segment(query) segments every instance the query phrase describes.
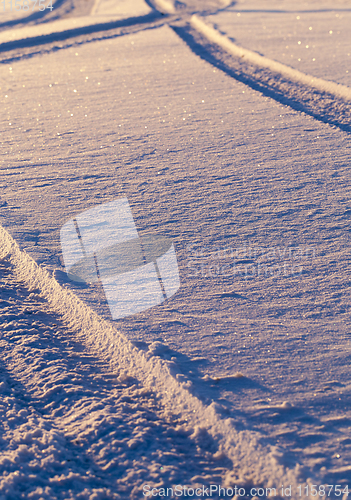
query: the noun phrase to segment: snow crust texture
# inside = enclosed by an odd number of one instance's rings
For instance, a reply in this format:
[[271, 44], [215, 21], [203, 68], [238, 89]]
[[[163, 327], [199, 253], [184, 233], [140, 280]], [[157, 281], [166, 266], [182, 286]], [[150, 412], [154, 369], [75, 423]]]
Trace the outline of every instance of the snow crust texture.
[[[216, 1], [84, 2], [61, 2], [51, 14], [30, 18], [4, 17], [0, 29], [0, 121], [2, 154], [0, 158], [0, 332], [1, 387], [0, 494], [4, 499], [143, 498], [142, 485], [209, 484], [279, 487], [283, 482], [297, 491], [297, 484], [350, 484], [351, 443], [350, 376], [351, 337], [350, 198], [350, 112], [348, 64], [349, 10], [346, 2], [290, 2], [242, 0], [232, 4]], [[127, 198], [140, 236], [152, 231], [175, 242], [181, 286], [176, 295], [161, 305], [115, 323], [111, 318], [101, 283], [73, 284], [65, 274], [60, 244], [60, 228], [79, 213], [121, 198]], [[307, 55], [313, 49], [313, 63], [301, 56], [302, 42]], [[293, 57], [281, 51], [283, 41]]]

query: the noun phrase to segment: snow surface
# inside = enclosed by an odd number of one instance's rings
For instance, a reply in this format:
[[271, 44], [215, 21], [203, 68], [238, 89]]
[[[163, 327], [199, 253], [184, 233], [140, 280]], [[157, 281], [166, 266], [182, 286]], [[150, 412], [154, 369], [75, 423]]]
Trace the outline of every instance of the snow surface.
[[350, 2], [346, 0], [331, 1], [327, 0], [310, 1], [298, 0], [273, 1], [265, 2], [255, 0], [240, 0], [231, 7], [213, 16], [208, 16], [208, 21], [214, 22], [219, 30], [229, 36], [246, 49], [250, 49], [305, 73], [346, 85], [351, 86], [351, 9]]
[[[172, 2], [179, 19], [164, 17], [164, 21], [115, 29], [75, 39], [73, 32], [60, 41], [3, 52], [0, 84], [2, 148], [0, 187], [1, 327], [3, 394], [0, 495], [4, 498], [143, 498], [142, 485], [211, 484], [277, 487], [284, 484], [301, 485], [309, 483], [351, 484], [350, 390], [350, 206], [349, 133], [300, 112], [272, 93], [270, 97], [219, 69], [208, 57], [178, 30], [189, 22], [195, 1], [184, 6]], [[92, 207], [127, 196], [140, 235], [152, 231], [174, 240], [182, 285], [176, 295], [161, 305], [113, 323], [100, 284], [74, 285], [65, 277], [60, 245], [60, 229], [69, 219]], [[244, 45], [244, 33], [260, 23], [262, 12], [250, 12], [250, 21], [242, 23], [243, 9], [254, 4], [246, 1], [207, 17], [218, 29], [233, 38], [231, 19], [241, 19], [235, 30], [235, 42]], [[339, 79], [346, 58], [340, 47], [347, 45], [348, 30], [341, 31], [336, 77], [327, 72], [309, 73], [347, 86], [349, 81]], [[280, 61], [270, 41], [259, 35], [260, 53]], [[276, 27], [276, 2], [265, 2], [265, 16]], [[323, 31], [326, 24], [315, 20], [317, 4], [303, 12]], [[56, 21], [36, 26], [37, 34], [56, 30]], [[145, 15], [124, 2], [119, 4], [132, 17]], [[301, 99], [309, 99], [309, 91], [296, 87]], [[316, 36], [316, 53], [323, 53], [321, 37]], [[252, 35], [246, 49], [259, 50]], [[13, 31], [3, 31], [3, 41], [10, 41]], [[215, 1], [200, 6], [215, 11]], [[69, 28], [72, 18], [59, 22]], [[274, 89], [275, 75], [269, 76]]]
[[113, 0], [96, 0], [92, 9], [91, 14], [97, 16], [104, 15], [109, 15], [114, 16], [118, 15], [120, 18], [124, 18], [141, 16], [149, 14], [152, 10], [148, 4], [142, 0], [133, 0], [133, 3], [129, 0], [120, 0], [117, 2]]

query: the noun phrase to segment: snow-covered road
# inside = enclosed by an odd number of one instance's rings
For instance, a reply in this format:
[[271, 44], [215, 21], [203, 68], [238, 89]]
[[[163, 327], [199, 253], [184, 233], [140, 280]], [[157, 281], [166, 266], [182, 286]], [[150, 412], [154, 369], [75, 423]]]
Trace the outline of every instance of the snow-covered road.
[[[213, 484], [274, 487], [292, 483], [297, 498], [298, 484], [341, 484], [343, 489], [351, 482], [350, 389], [350, 181], [349, 160], [350, 102], [329, 89], [325, 94], [301, 80], [290, 81], [273, 69], [255, 67], [255, 61], [240, 61], [194, 23], [195, 2], [181, 5], [163, 0], [159, 10], [172, 13], [163, 17], [141, 2], [95, 2], [91, 16], [69, 18], [1, 32], [0, 117], [1, 136], [0, 223], [24, 251], [49, 273], [41, 276], [2, 231], [1, 309], [3, 397], [0, 498], [143, 498], [142, 484], [160, 486]], [[176, 295], [157, 307], [112, 323], [101, 285], [74, 285], [65, 277], [60, 244], [60, 229], [66, 221], [85, 210], [127, 196], [140, 235], [152, 231], [175, 242], [181, 285]], [[276, 2], [266, 3], [263, 19], [252, 0], [230, 6], [213, 2], [202, 5], [202, 21], [246, 48], [287, 65], [277, 43], [284, 34], [276, 29]], [[349, 36], [346, 23], [335, 46], [328, 45], [329, 70], [323, 72], [323, 65], [295, 64], [292, 68], [347, 87], [349, 83], [346, 58]], [[301, 37], [297, 29], [289, 36], [289, 22], [298, 17], [313, 27], [316, 61], [324, 51], [322, 36], [330, 18], [320, 19], [316, 3], [296, 5], [291, 19], [292, 4], [285, 2], [286, 37]], [[250, 33], [263, 23], [270, 27], [271, 38]], [[336, 22], [347, 22], [349, 12], [344, 1]], [[102, 22], [108, 23], [85, 33], [73, 29]], [[62, 38], [50, 39], [50, 29]]]

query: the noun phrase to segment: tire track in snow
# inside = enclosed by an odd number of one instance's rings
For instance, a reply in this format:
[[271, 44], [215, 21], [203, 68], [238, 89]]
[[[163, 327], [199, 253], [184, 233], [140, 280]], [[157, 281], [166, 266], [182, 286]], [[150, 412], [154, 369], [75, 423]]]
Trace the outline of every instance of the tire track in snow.
[[[57, 39], [49, 41], [40, 40], [44, 43], [35, 43], [26, 45], [22, 43], [23, 47], [16, 47], [16, 41], [13, 47], [4, 51], [5, 56], [1, 57], [1, 43], [0, 46], [0, 64], [8, 64], [13, 62], [47, 54], [72, 47], [77, 47], [81, 45], [107, 39], [111, 39], [163, 26], [165, 23], [164, 18], [156, 16], [154, 22], [149, 19], [142, 19], [138, 18], [137, 22], [121, 21], [117, 21], [102, 25], [100, 25], [100, 29], [95, 30], [93, 25], [81, 28], [81, 34], [76, 34], [67, 37], [68, 31], [57, 33]], [[76, 32], [76, 30], [70, 30]]]
[[230, 54], [237, 58], [242, 58], [245, 62], [247, 61], [259, 67], [267, 69], [274, 73], [280, 74], [288, 79], [300, 84], [304, 84], [319, 91], [329, 93], [339, 98], [345, 99], [347, 101], [351, 101], [351, 89], [344, 85], [325, 80], [305, 74], [300, 71], [279, 62], [272, 60], [253, 51], [244, 48], [237, 45], [228, 38], [217, 31], [214, 27], [207, 24], [197, 15], [193, 15], [190, 22], [191, 26], [201, 33], [212, 42], [220, 46]]
[[[154, 356], [146, 356], [129, 342], [115, 327], [112, 323], [101, 318], [69, 290], [62, 288], [55, 279], [51, 278], [48, 272], [40, 267], [25, 253], [21, 251], [16, 243], [4, 228], [0, 227], [0, 258], [12, 266], [15, 280], [23, 282], [30, 291], [40, 293], [40, 298], [47, 300], [46, 308], [50, 310], [52, 315], [58, 316], [62, 325], [75, 337], [75, 341], [80, 343], [100, 360], [110, 367], [113, 372], [142, 382], [143, 388], [154, 393], [159, 400], [158, 415], [165, 422], [172, 416], [183, 424], [182, 430], [195, 441], [204, 441], [205, 446], [209, 446], [214, 460], [228, 460], [234, 465], [227, 470], [222, 485], [229, 487], [235, 484], [250, 486], [278, 487], [281, 483], [290, 484], [295, 488], [306, 479], [301, 476], [302, 470], [298, 464], [292, 470], [283, 465], [284, 457], [280, 450], [261, 443], [262, 435], [254, 431], [237, 429], [235, 419], [225, 417], [222, 406], [214, 403], [207, 407], [189, 392], [191, 384], [189, 380], [177, 381], [177, 365], [172, 361], [163, 360]], [[31, 383], [31, 367], [26, 373], [24, 368], [31, 356], [24, 358], [20, 347], [13, 359], [7, 361], [14, 370], [17, 365], [23, 382], [27, 376], [27, 385]], [[83, 422], [100, 418], [101, 409], [94, 414], [94, 404], [83, 402], [85, 418], [81, 417]], [[60, 384], [51, 387], [48, 379], [45, 383], [36, 381], [31, 390], [36, 391], [37, 386], [46, 388], [54, 394], [61, 391]], [[70, 384], [70, 368], [60, 367], [55, 370], [56, 377], [65, 377], [65, 383]], [[108, 436], [108, 443], [116, 441], [117, 437], [106, 432]], [[72, 408], [72, 421], [75, 422], [73, 415], [79, 414], [79, 408]], [[36, 373], [48, 362], [43, 359], [37, 368]], [[57, 362], [61, 363], [60, 348], [56, 354]], [[194, 473], [193, 482], [200, 476]], [[32, 362], [36, 366], [37, 355]], [[9, 358], [14, 355], [7, 350]], [[118, 444], [114, 454], [119, 453]], [[184, 460], [184, 471], [188, 466]], [[73, 389], [73, 402], [76, 396]], [[189, 459], [194, 460], [191, 453]], [[176, 483], [183, 482], [177, 479]]]
[[[117, 371], [121, 363], [140, 379], [147, 381], [149, 387], [155, 386], [166, 407], [170, 411], [177, 410], [178, 405], [185, 417], [193, 428], [206, 427], [232, 459], [236, 466], [233, 478], [237, 474], [242, 473], [241, 480], [245, 481], [245, 475], [253, 475], [255, 484], [263, 483], [267, 484], [267, 480], [277, 481], [275, 485], [282, 481], [293, 484], [296, 478], [294, 472], [286, 473], [279, 463], [277, 456], [271, 450], [260, 447], [258, 434], [252, 433], [236, 433], [235, 428], [235, 423], [221, 420], [213, 407], [208, 409], [203, 407], [195, 398], [191, 397], [185, 388], [176, 383], [170, 375], [170, 368], [157, 361], [146, 363], [142, 356], [133, 350], [129, 344], [119, 335], [117, 331], [105, 322], [101, 321], [73, 297], [61, 290], [29, 260], [13, 249], [12, 256], [16, 265], [16, 272], [30, 284], [33, 280], [45, 291], [44, 295], [56, 311], [63, 316], [65, 323], [78, 333], [86, 328], [85, 342], [95, 349], [106, 362], [111, 361]], [[114, 337], [118, 337], [118, 346], [114, 345]]]
[[[165, 14], [175, 14], [177, 13], [182, 14], [186, 13], [187, 14], [197, 12], [199, 11], [199, 0], [187, 0], [183, 1], [175, 0], [146, 0], [148, 4], [152, 5], [153, 8]], [[208, 13], [214, 13], [220, 10], [222, 10], [236, 3], [236, 1], [230, 0], [201, 0], [201, 11]]]
[[45, 9], [42, 11], [37, 11], [25, 17], [14, 19], [0, 23], [0, 32], [6, 30], [16, 27], [17, 28], [23, 28], [27, 26], [31, 26], [49, 22], [59, 19], [89, 15], [95, 0], [56, 0], [53, 4], [53, 10]]
[[1, 336], [0, 340], [1, 354], [0, 384], [2, 395], [0, 402], [0, 426], [2, 433], [0, 444], [0, 490], [2, 499], [76, 499], [80, 498], [141, 499], [143, 484], [171, 486], [177, 484], [197, 484], [201, 476], [204, 483], [214, 481], [220, 484], [226, 470], [232, 468], [229, 459], [217, 453], [216, 444], [204, 432], [190, 440], [190, 431], [182, 428], [182, 422], [175, 417], [162, 418], [160, 406], [153, 393], [145, 388], [136, 380], [117, 372], [112, 373], [108, 365], [90, 353], [74, 337], [57, 316], [48, 312], [47, 303], [38, 290], [31, 290], [16, 280], [14, 271], [9, 261], [5, 259], [0, 264], [1, 293], [0, 312]]
[[[44, 24], [42, 29], [42, 33], [38, 32], [38, 25], [30, 26], [18, 31], [14, 34], [10, 32], [4, 32], [0, 34], [0, 53], [4, 53], [20, 49], [35, 47], [61, 41], [70, 40], [70, 44], [81, 36], [91, 35], [95, 33], [103, 33], [121, 28], [132, 26], [145, 25], [149, 27], [153, 27], [155, 20], [157, 24], [160, 13], [150, 12], [152, 13], [123, 20], [117, 19], [109, 19], [105, 17], [104, 21], [95, 22], [93, 17], [87, 16], [80, 18], [69, 19], [65, 22], [58, 21], [54, 25]], [[119, 32], [114, 31], [108, 35], [104, 34], [103, 38], [119, 36]], [[85, 40], [86, 41], [94, 41], [103, 37], [99, 37]], [[9, 61], [1, 59], [0, 62], [5, 63]], [[77, 22], [81, 25], [76, 26]]]
[[[0, 58], [0, 63], [7, 63], [27, 57], [68, 47], [74, 45], [120, 36], [144, 29], [152, 29], [168, 23], [186, 43], [193, 52], [212, 65], [220, 69], [230, 76], [271, 98], [298, 111], [303, 112], [324, 123], [333, 125], [346, 132], [351, 132], [351, 88], [308, 75], [251, 51], [238, 46], [205, 22], [196, 14], [190, 18], [186, 11], [186, 5], [180, 5], [177, 10], [171, 0], [161, 0], [168, 5], [147, 2], [154, 10], [149, 15], [117, 21], [106, 22], [98, 24], [90, 24], [70, 29], [63, 29], [44, 34], [33, 36], [27, 34], [25, 38], [3, 41], [0, 45], [0, 54], [8, 52], [7, 57]], [[32, 47], [42, 46], [47, 46], [41, 50], [33, 51]], [[62, 42], [59, 47], [56, 42]], [[158, 16], [166, 13], [162, 18]]]
[[213, 28], [207, 25], [197, 16], [192, 16], [190, 22], [171, 23], [171, 27], [187, 44], [194, 53], [230, 76], [269, 97], [298, 111], [303, 112], [322, 122], [335, 126], [345, 132], [351, 133], [351, 88], [307, 75], [248, 50], [237, 46], [226, 37], [222, 35]]

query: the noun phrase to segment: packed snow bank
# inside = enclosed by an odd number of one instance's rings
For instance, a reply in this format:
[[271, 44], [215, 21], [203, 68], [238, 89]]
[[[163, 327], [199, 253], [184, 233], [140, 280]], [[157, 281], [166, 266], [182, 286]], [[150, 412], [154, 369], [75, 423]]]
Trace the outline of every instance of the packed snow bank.
[[146, 359], [145, 355], [136, 348], [109, 322], [100, 317], [71, 292], [62, 288], [55, 279], [50, 277], [47, 271], [39, 267], [29, 255], [21, 251], [17, 244], [5, 229], [0, 226], [0, 259], [6, 258], [14, 267], [16, 277], [27, 285], [30, 290], [39, 290], [42, 297], [46, 299], [53, 312], [60, 315], [64, 324], [80, 338], [85, 344], [102, 358], [110, 362], [111, 368], [130, 377], [135, 377], [142, 381], [146, 387], [156, 392], [161, 399], [166, 414], [181, 414], [183, 419], [196, 436], [204, 428], [218, 442], [220, 451], [228, 456], [234, 464], [234, 470], [228, 474], [226, 481], [227, 486], [239, 481], [243, 484], [263, 484], [267, 487], [278, 487], [282, 482], [297, 487], [297, 480], [299, 472], [299, 464], [292, 470], [287, 470], [279, 462], [282, 453], [276, 448], [269, 448], [260, 444], [261, 435], [253, 431], [236, 431], [234, 419], [222, 419], [219, 413], [221, 406], [214, 403], [206, 407], [188, 391], [190, 384], [188, 380], [180, 384], [176, 378], [176, 370], [173, 361], [162, 361], [153, 357]]
[[249, 62], [262, 68], [266, 68], [287, 78], [294, 82], [306, 85], [322, 92], [326, 92], [337, 97], [350, 101], [351, 99], [351, 88], [344, 85], [339, 84], [309, 75], [281, 63], [268, 58], [257, 53], [239, 46], [230, 40], [227, 36], [223, 35], [212, 26], [204, 22], [204, 20], [197, 15], [193, 15], [191, 19], [191, 25], [206, 37], [210, 42], [215, 43], [234, 56], [243, 60]]

